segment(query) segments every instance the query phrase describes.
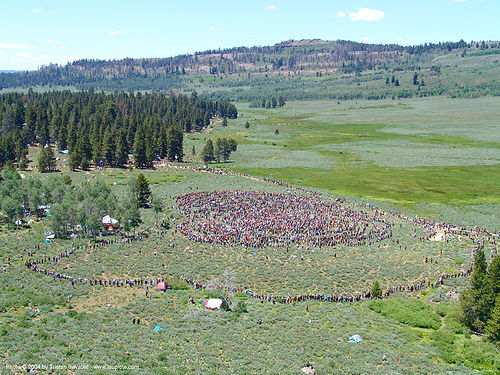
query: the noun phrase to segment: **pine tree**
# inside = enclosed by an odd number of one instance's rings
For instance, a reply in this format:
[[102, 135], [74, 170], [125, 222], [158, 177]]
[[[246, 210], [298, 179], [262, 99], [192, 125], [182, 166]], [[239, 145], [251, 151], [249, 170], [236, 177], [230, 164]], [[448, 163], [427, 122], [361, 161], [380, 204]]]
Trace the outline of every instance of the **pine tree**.
[[372, 288], [371, 293], [374, 298], [380, 298], [381, 296], [381, 292], [382, 292], [378, 281], [375, 281], [375, 282]]
[[57, 146], [59, 150], [66, 150], [67, 148], [67, 129], [65, 124], [63, 123], [60, 128], [58, 133], [57, 142]]
[[102, 155], [106, 164], [109, 166], [113, 166], [115, 159], [115, 144], [113, 135], [111, 131], [110, 127], [107, 127], [104, 133], [104, 135], [102, 143]]
[[81, 153], [76, 149], [74, 149], [69, 155], [69, 166], [72, 171], [76, 171], [79, 166], [80, 166], [82, 157], [81, 158]]
[[81, 166], [82, 170], [88, 170], [90, 166], [90, 162], [88, 158], [85, 156], [83, 156], [80, 163], [80, 168]]
[[498, 295], [490, 318], [487, 323], [485, 330], [489, 337], [491, 341], [497, 345], [500, 349], [500, 295]]
[[40, 148], [38, 160], [38, 166], [39, 172], [44, 173], [48, 170], [48, 162], [46, 152], [42, 145]]
[[55, 171], [56, 167], [56, 162], [53, 150], [50, 146], [49, 146], [45, 148], [45, 157], [47, 164], [47, 169], [52, 172], [53, 171]]
[[143, 130], [141, 127], [136, 133], [134, 140], [133, 154], [134, 156], [134, 163], [136, 168], [142, 168], [147, 164], [146, 154], [145, 135]]
[[163, 207], [164, 208], [162, 200], [156, 196], [153, 196], [151, 200], [151, 204], [153, 209], [155, 213], [155, 226], [158, 222], [158, 216], [161, 211], [163, 211]]
[[153, 165], [153, 161], [156, 159], [155, 144], [154, 140], [152, 136], [147, 136], [146, 141], [146, 166], [150, 169]]
[[213, 143], [211, 139], [208, 139], [202, 151], [201, 156], [202, 154], [202, 159], [204, 163], [208, 163], [214, 160], [214, 148]]
[[151, 196], [151, 192], [149, 184], [144, 175], [142, 173], [138, 175], [136, 182], [136, 188], [137, 200], [140, 208], [141, 207], [146, 207], [149, 205], [149, 201]]
[[123, 167], [128, 161], [128, 153], [126, 135], [124, 131], [120, 131], [115, 152], [115, 156], [116, 164], [119, 167]]
[[214, 155], [216, 162], [220, 162], [220, 161], [223, 156], [223, 150], [221, 138], [217, 138], [215, 143], [214, 154]]
[[181, 162], [183, 158], [183, 133], [177, 126], [173, 125], [168, 128], [167, 134], [167, 157], [169, 161], [173, 161], [177, 160], [177, 161]]
[[23, 155], [20, 160], [19, 163], [19, 168], [24, 171], [27, 170], [29, 162], [29, 161], [26, 155]]
[[474, 259], [474, 267], [471, 278], [471, 287], [463, 292], [460, 296], [460, 298], [462, 309], [462, 322], [470, 329], [475, 332], [484, 332], [484, 325], [488, 318], [488, 310], [490, 310], [488, 304], [488, 297], [487, 288], [488, 284], [487, 275], [487, 265], [485, 255], [483, 249], [478, 249]]
[[231, 138], [227, 140], [228, 145], [231, 152], [233, 152], [237, 151], [237, 142], [233, 139]]
[[196, 151], [195, 146], [193, 143], [192, 150], [192, 155], [195, 156], [196, 155]]
[[224, 162], [226, 162], [229, 158], [231, 151], [230, 146], [227, 139], [226, 138], [222, 138], [221, 143], [221, 155]]
[[489, 291], [490, 296], [492, 301], [494, 301], [500, 293], [500, 256], [495, 256], [489, 266], [488, 271], [487, 279]]

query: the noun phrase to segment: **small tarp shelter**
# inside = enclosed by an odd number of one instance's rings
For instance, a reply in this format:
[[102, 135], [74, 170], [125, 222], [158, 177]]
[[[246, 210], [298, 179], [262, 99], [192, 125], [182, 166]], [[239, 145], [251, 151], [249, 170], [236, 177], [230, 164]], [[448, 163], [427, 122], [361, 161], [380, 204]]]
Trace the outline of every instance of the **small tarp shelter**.
[[107, 215], [102, 217], [101, 221], [103, 225], [114, 225], [118, 223], [118, 220], [115, 219], [110, 217], [111, 216]]
[[158, 325], [158, 327], [157, 325], [154, 329], [154, 331], [158, 332], [159, 331], [164, 330], [164, 328], [162, 328], [162, 327]]
[[222, 301], [223, 302], [221, 299], [217, 299], [209, 298], [205, 303], [205, 307], [206, 309], [215, 310], [219, 309], [222, 305]]
[[348, 342], [355, 343], [359, 343], [363, 341], [361, 337], [357, 334], [354, 335], [349, 338]]

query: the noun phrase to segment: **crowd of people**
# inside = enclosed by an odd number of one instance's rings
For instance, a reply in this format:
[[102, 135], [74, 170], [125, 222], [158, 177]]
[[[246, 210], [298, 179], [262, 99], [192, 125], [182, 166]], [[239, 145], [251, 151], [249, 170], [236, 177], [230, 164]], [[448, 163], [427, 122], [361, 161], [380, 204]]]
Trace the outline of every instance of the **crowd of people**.
[[376, 212], [370, 215], [364, 211], [356, 211], [342, 204], [291, 194], [243, 191], [215, 191], [190, 193], [176, 197], [178, 206], [185, 219], [176, 229], [190, 240], [206, 243], [215, 243], [223, 245], [259, 248], [264, 246], [277, 247], [299, 246], [314, 247], [334, 246], [338, 245], [353, 246], [368, 245], [392, 237], [391, 223]]

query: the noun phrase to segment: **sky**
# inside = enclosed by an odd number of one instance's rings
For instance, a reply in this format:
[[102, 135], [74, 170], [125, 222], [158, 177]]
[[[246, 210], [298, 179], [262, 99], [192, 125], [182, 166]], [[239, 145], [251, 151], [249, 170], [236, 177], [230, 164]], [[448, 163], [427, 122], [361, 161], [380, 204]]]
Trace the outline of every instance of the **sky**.
[[1, 0], [0, 13], [0, 70], [31, 70], [52, 63], [62, 64], [82, 58], [99, 59], [118, 59], [128, 57], [167, 57], [208, 50], [241, 46], [266, 46], [288, 40], [312, 39], [335, 40], [340, 39], [371, 43], [394, 43], [405, 45], [444, 41], [500, 40], [498, 17], [500, 13], [500, 0], [315, 0], [176, 0], [98, 0], [37, 0]]

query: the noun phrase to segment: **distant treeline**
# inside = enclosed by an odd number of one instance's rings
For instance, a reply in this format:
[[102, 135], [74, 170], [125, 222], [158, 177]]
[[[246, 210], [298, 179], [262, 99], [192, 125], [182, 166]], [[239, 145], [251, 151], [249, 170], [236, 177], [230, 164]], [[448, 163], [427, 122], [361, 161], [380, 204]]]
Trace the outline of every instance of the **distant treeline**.
[[466, 42], [462, 40], [458, 42], [434, 43], [406, 47], [395, 44], [371, 44], [340, 40], [336, 41], [307, 40], [298, 42], [292, 40], [265, 47], [241, 47], [219, 50], [213, 50], [187, 55], [165, 58], [151, 58], [108, 60], [83, 59], [61, 66], [54, 64], [43, 66], [38, 71], [0, 74], [0, 89], [12, 87], [53, 86], [73, 86], [79, 89], [88, 89], [92, 87], [110, 90], [147, 90], [164, 91], [170, 88], [181, 90], [195, 77], [221, 77], [283, 72], [296, 74], [302, 71], [340, 71], [346, 73], [360, 72], [390, 65], [397, 68], [400, 64], [406, 64], [421, 55], [432, 53], [445, 53], [466, 48], [485, 49], [498, 47], [498, 44], [491, 42]]
[[60, 151], [68, 150], [71, 168], [85, 168], [91, 164], [121, 167], [127, 163], [131, 153], [136, 167], [150, 167], [153, 161], [162, 158], [181, 161], [183, 156], [182, 141], [184, 132], [198, 131], [210, 124], [210, 119], [217, 117], [224, 118], [237, 118], [237, 111], [234, 105], [226, 101], [213, 101], [200, 98], [195, 92], [189, 96], [181, 95], [147, 94], [118, 92], [111, 95], [91, 90], [82, 92], [56, 91], [41, 94], [30, 91], [26, 94], [12, 93], [0, 95], [0, 166], [10, 161], [16, 164], [26, 159], [27, 145], [37, 143], [43, 146], [54, 142]]

